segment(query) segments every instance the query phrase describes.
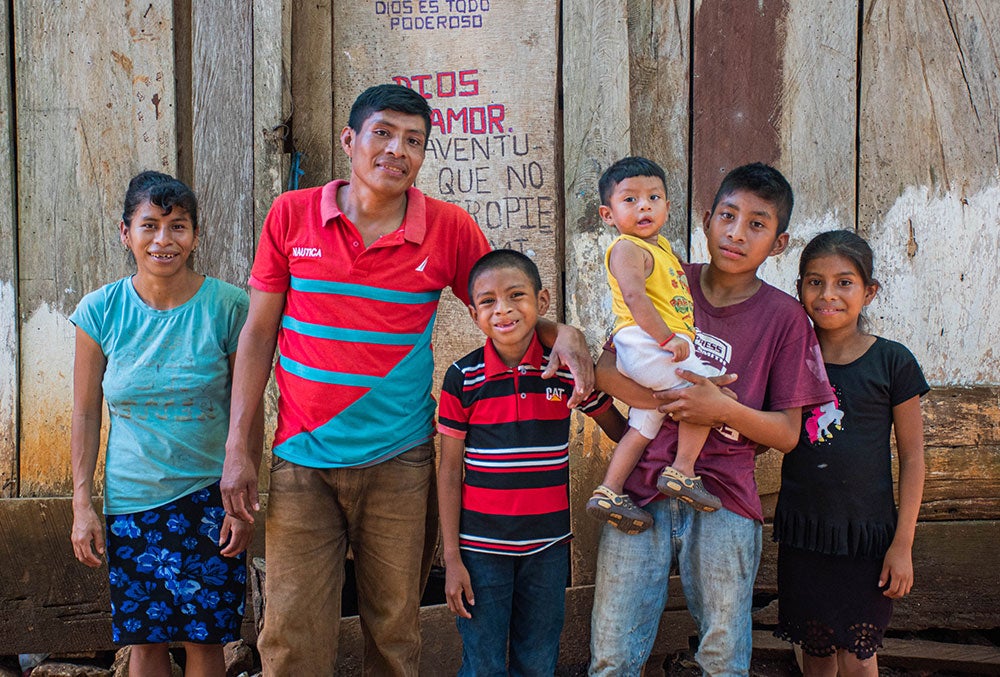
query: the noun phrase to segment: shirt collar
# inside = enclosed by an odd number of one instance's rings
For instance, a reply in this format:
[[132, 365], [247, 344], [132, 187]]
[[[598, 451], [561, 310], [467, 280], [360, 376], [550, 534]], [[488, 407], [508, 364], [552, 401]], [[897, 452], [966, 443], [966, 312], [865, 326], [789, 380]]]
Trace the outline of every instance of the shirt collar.
[[[411, 186], [407, 191], [407, 207], [402, 226], [404, 239], [416, 244], [421, 244], [426, 234], [426, 199], [423, 193], [415, 187]], [[349, 183], [345, 180], [334, 180], [324, 185], [321, 191], [320, 214], [324, 226], [333, 220], [344, 215], [337, 202], [337, 195], [339, 188]]]
[[[507, 366], [500, 357], [496, 350], [491, 339], [487, 339], [484, 352], [484, 365], [486, 378], [491, 378], [498, 375], [512, 371], [512, 368]], [[543, 348], [535, 331], [524, 355], [519, 362], [519, 366], [535, 369], [540, 369], [544, 358]]]

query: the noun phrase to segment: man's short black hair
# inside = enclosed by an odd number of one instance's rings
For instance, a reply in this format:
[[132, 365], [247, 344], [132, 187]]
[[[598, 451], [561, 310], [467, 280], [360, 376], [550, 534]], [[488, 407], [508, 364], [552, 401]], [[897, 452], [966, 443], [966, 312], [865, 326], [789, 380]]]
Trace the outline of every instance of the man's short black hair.
[[542, 283], [537, 266], [529, 257], [518, 251], [509, 249], [499, 249], [490, 252], [481, 257], [474, 265], [470, 272], [468, 286], [468, 294], [471, 302], [473, 295], [474, 285], [479, 276], [488, 271], [497, 269], [510, 268], [518, 269], [527, 276], [532, 285], [533, 291], [537, 294], [542, 288]]
[[360, 94], [354, 102], [349, 115], [348, 126], [356, 132], [360, 132], [364, 123], [372, 114], [385, 110], [390, 110], [408, 114], [419, 115], [424, 119], [426, 135], [430, 134], [431, 109], [425, 98], [410, 88], [395, 84], [383, 84], [370, 87]]
[[610, 198], [617, 184], [626, 179], [639, 176], [650, 176], [659, 178], [664, 185], [664, 191], [666, 191], [666, 179], [664, 171], [658, 164], [644, 157], [630, 156], [621, 159], [608, 167], [599, 179], [599, 192], [602, 205], [609, 206]]
[[756, 162], [735, 168], [725, 176], [715, 196], [712, 207], [712, 213], [723, 198], [737, 191], [745, 190], [774, 205], [778, 222], [777, 234], [779, 235], [787, 231], [794, 202], [793, 192], [789, 183], [781, 173], [775, 168], [760, 162]]

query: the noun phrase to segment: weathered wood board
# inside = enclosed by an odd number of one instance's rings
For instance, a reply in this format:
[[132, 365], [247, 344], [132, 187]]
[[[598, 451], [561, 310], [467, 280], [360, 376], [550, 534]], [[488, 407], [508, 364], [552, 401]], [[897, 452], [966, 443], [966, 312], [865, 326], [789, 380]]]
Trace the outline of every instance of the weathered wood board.
[[[613, 318], [603, 262], [604, 253], [616, 234], [600, 220], [598, 182], [601, 173], [614, 162], [631, 153], [630, 130], [628, 3], [624, 0], [580, 1], [563, 2], [563, 139], [565, 214], [565, 254], [566, 322], [582, 329], [595, 356], [607, 336]], [[570, 491], [572, 527], [576, 536], [572, 549], [572, 577], [574, 585], [593, 584], [598, 526], [583, 510], [586, 501], [603, 476], [612, 448], [595, 423], [575, 414], [571, 435], [571, 476]]]
[[[1000, 388], [983, 386], [971, 388], [951, 387], [933, 388], [922, 400], [924, 427], [926, 476], [920, 515], [920, 520], [1000, 520]], [[764, 509], [765, 519], [771, 519], [780, 486], [780, 470], [782, 455], [772, 450], [758, 457], [755, 474]], [[893, 464], [894, 477], [898, 476], [898, 462], [894, 455]]]
[[[984, 646], [887, 637], [878, 651], [878, 664], [880, 668], [898, 668], [908, 674], [1000, 674], [1000, 650], [993, 646]], [[786, 655], [790, 663], [794, 661], [792, 644], [775, 638], [770, 631], [758, 630], [753, 632], [753, 654]]]
[[918, 358], [930, 382], [958, 385], [997, 384], [1000, 372], [1000, 353], [995, 348], [1000, 321], [990, 294], [1000, 283], [1000, 86], [997, 46], [1000, 3], [951, 2], [943, 3], [920, 0], [903, 7], [890, 3], [866, 3], [861, 81], [859, 185], [864, 189], [859, 202], [859, 231], [871, 240], [876, 256], [876, 275], [884, 284], [870, 311], [875, 331], [904, 341]]
[[708, 261], [708, 253], [701, 223], [726, 172], [745, 163], [760, 161], [776, 166], [790, 182], [796, 199], [789, 230], [790, 247], [783, 255], [767, 260], [760, 270], [762, 278], [793, 295], [799, 254], [803, 245], [817, 233], [838, 228], [855, 228], [855, 131], [857, 104], [857, 0], [816, 0], [749, 3], [736, 0], [702, 0], [696, 4], [693, 93], [692, 202], [690, 210], [692, 229], [692, 261]]
[[0, 617], [0, 655], [43, 651], [47, 652], [110, 648], [111, 639], [107, 568], [91, 569], [75, 561], [69, 537], [72, 524], [71, 500], [65, 499], [37, 500], [31, 499], [0, 499], [0, 561], [4, 562], [4, 575], [0, 577], [0, 605], [4, 610]]
[[[557, 88], [557, 7], [550, 3], [512, 3], [477, 0], [409, 2], [396, 0], [362, 4], [343, 2], [334, 3], [334, 131], [338, 134], [347, 123], [350, 107], [357, 95], [371, 85], [392, 81], [413, 88], [426, 98], [432, 110], [431, 131], [417, 186], [430, 196], [458, 204], [472, 215], [494, 247], [519, 249], [534, 260], [553, 299], [548, 317], [558, 318], [563, 304], [560, 276], [560, 177], [556, 174]], [[471, 322], [466, 308], [446, 294], [440, 307], [434, 339], [439, 379], [445, 366], [482, 343], [482, 337]], [[334, 156], [338, 176], [349, 175], [347, 158], [338, 146]]]
[[333, 40], [333, 0], [284, 0], [291, 3], [290, 55], [291, 59], [291, 131], [292, 149], [302, 152], [300, 169], [304, 172], [299, 181], [301, 188], [321, 185], [334, 178], [335, 156], [340, 153], [339, 132], [334, 117], [333, 100], [337, 93], [333, 84], [334, 45]]
[[[0, 561], [4, 564], [0, 581], [0, 655], [41, 652], [61, 653], [112, 649], [108, 570], [106, 564], [94, 570], [75, 560], [70, 539], [72, 524], [72, 502], [67, 498], [0, 500]], [[249, 551], [250, 556], [263, 556], [265, 547], [266, 500], [258, 517], [258, 529]], [[243, 637], [255, 638], [249, 605], [243, 627]], [[95, 509], [100, 514], [102, 509], [99, 498], [94, 500]]]
[[266, 0], [254, 0], [253, 9], [253, 169], [254, 179], [253, 202], [254, 244], [258, 241], [264, 220], [275, 197], [286, 189], [290, 158], [285, 151], [286, 138], [290, 131], [287, 125], [291, 109], [290, 75], [291, 61], [291, 2]]
[[[70, 499], [0, 499], [0, 560], [5, 563], [4, 576], [0, 577], [0, 604], [6, 613], [0, 614], [0, 655], [38, 651], [65, 652], [111, 648], [106, 567], [91, 570], [75, 561], [69, 540], [72, 518]], [[994, 547], [1000, 532], [999, 521], [962, 521], [919, 524], [913, 559], [918, 582], [911, 596], [896, 604], [892, 628], [899, 630], [917, 630], [943, 626], [957, 629], [990, 628], [995, 622], [995, 610], [1000, 602], [1000, 552]], [[678, 577], [672, 576], [668, 601], [654, 653], [664, 655], [687, 647], [687, 638], [695, 634]], [[567, 620], [564, 630], [564, 659], [587, 646], [592, 587], [570, 589], [567, 599]], [[437, 647], [447, 645], [455, 630], [451, 615], [435, 616], [431, 606], [422, 611], [425, 644]], [[762, 594], [774, 594], [776, 545], [770, 539], [770, 526], [764, 533], [764, 551], [755, 589]], [[360, 638], [351, 639], [350, 620], [343, 628], [341, 661], [360, 659]], [[266, 504], [258, 519], [258, 533], [251, 549], [251, 556], [263, 556], [265, 542]], [[243, 631], [252, 630], [252, 619], [247, 618]]]
[[193, 132], [194, 170], [192, 186], [199, 197], [200, 242], [196, 262], [200, 271], [238, 285], [245, 285], [252, 261], [255, 243], [254, 201], [253, 197], [254, 177], [254, 115], [252, 3], [241, 0], [228, 0], [209, 3], [192, 2]]
[[[1000, 536], [1000, 522], [993, 520], [918, 522], [913, 552], [915, 584], [909, 596], [895, 602], [891, 627], [898, 631], [917, 631], [931, 628], [970, 629], [996, 627], [996, 611], [1000, 606], [1000, 550], [996, 546]], [[769, 524], [764, 531], [764, 546], [755, 588], [758, 592], [777, 594], [776, 571], [777, 544], [771, 540], [771, 530]]]
[[565, 187], [565, 247], [566, 321], [582, 329], [595, 355], [606, 338], [613, 319], [610, 295], [606, 289], [603, 257], [615, 234], [603, 224], [598, 214], [599, 205], [598, 178], [608, 166], [631, 152], [629, 74], [626, 70], [630, 66], [628, 23], [628, 3], [624, 0], [572, 0], [563, 4], [563, 148]]
[[20, 467], [21, 495], [70, 492], [69, 447], [73, 329], [67, 319], [82, 295], [125, 274], [128, 269], [118, 237], [121, 201], [129, 177], [140, 169], [153, 168], [173, 172], [175, 157], [172, 3], [166, 0], [120, 5], [80, 1], [20, 1], [14, 2], [16, 82], [26, 84], [17, 91], [17, 161], [19, 221], [19, 284], [21, 401]]
[[628, 2], [629, 95], [631, 154], [649, 158], [658, 163], [665, 171], [667, 196], [671, 203], [670, 218], [662, 233], [670, 241], [676, 255], [682, 260], [687, 260], [689, 240], [689, 197], [690, 77], [690, 63], [691, 3], [678, 0], [652, 0], [645, 2]]
[[17, 395], [18, 383], [16, 245], [16, 216], [13, 117], [11, 93], [10, 12], [9, 3], [0, 7], [0, 498], [15, 496], [18, 488], [17, 439]]

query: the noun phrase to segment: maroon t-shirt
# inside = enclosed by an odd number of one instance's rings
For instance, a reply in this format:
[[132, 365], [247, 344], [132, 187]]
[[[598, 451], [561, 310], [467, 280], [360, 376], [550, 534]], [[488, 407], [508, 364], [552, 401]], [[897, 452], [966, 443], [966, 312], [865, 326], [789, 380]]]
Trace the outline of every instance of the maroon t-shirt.
[[[815, 334], [801, 305], [791, 296], [766, 283], [750, 298], [738, 304], [724, 307], [713, 307], [704, 297], [699, 283], [703, 264], [684, 265], [694, 303], [697, 328], [694, 344], [698, 357], [725, 373], [736, 373], [740, 378], [729, 387], [737, 394], [740, 403], [757, 410], [774, 411], [822, 404], [830, 400], [830, 388]], [[754, 477], [755, 443], [726, 425], [711, 431], [695, 467], [707, 490], [719, 497], [724, 507], [731, 511], [762, 522], [762, 511]], [[658, 474], [676, 457], [677, 425], [667, 418], [657, 437], [652, 440], [624, 486], [641, 506], [662, 497], [655, 487]]]

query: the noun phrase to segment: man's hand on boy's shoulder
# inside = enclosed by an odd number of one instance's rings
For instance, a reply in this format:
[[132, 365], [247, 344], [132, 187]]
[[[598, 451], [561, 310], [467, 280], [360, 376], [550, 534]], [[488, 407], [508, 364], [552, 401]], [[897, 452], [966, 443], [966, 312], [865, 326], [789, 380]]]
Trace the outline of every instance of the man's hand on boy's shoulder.
[[738, 375], [733, 373], [710, 377], [701, 376], [686, 370], [678, 370], [679, 375], [692, 384], [690, 387], [654, 392], [654, 398], [666, 402], [657, 408], [673, 420], [689, 422], [698, 425], [716, 427], [726, 423], [725, 411], [727, 406], [738, 399], [734, 391], [726, 387], [737, 380]]

